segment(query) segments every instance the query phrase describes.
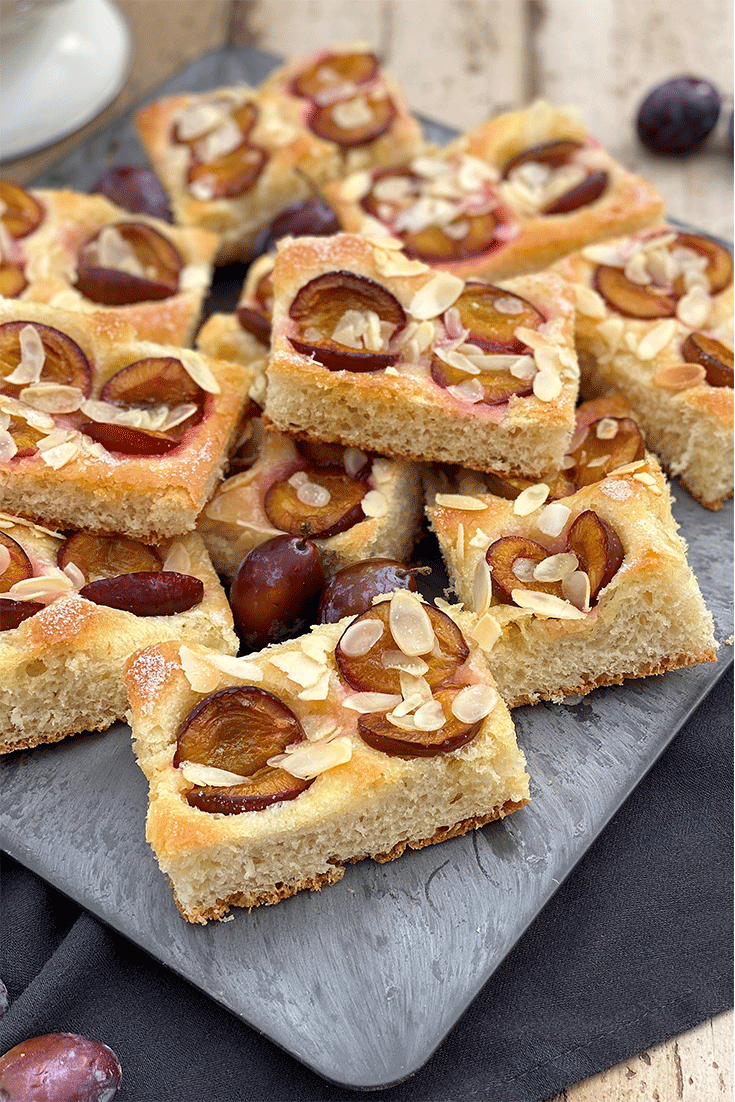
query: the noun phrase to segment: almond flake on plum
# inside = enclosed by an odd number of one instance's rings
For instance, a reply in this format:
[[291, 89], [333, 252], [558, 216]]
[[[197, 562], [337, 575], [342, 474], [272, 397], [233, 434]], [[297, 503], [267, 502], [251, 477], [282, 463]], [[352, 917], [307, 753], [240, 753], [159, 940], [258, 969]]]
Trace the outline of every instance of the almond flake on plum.
[[368, 691], [364, 692], [357, 692], [345, 697], [343, 701], [344, 707], [362, 714], [385, 711], [399, 705], [402, 701], [402, 697], [396, 694], [391, 694]]
[[288, 652], [281, 655], [277, 655], [270, 658], [271, 664], [284, 673], [289, 679], [302, 688], [308, 688], [313, 687], [324, 673], [324, 665], [300, 652]]
[[287, 748], [285, 755], [278, 755], [268, 760], [267, 765], [276, 765], [297, 778], [306, 780], [317, 776], [336, 766], [350, 761], [352, 754], [352, 740], [346, 736], [341, 736], [322, 743], [310, 742], [306, 740], [300, 743], [291, 751]]
[[50, 601], [62, 596], [71, 595], [74, 591], [74, 587], [70, 579], [60, 571], [58, 574], [37, 576], [32, 578], [27, 578], [17, 582], [5, 593], [0, 595], [10, 599]]
[[0, 463], [7, 462], [15, 456], [18, 450], [16, 441], [10, 432], [3, 428], [0, 432]]
[[193, 691], [204, 694], [213, 692], [219, 684], [221, 677], [221, 671], [214, 666], [211, 662], [183, 644], [179, 648], [180, 660], [184, 674]]
[[490, 685], [483, 683], [469, 685], [460, 690], [452, 700], [451, 709], [453, 715], [463, 723], [472, 724], [486, 718], [495, 708], [500, 698], [496, 690]]
[[422, 321], [441, 316], [448, 308], [452, 306], [464, 289], [464, 281], [448, 272], [437, 272], [414, 295], [408, 307], [408, 312], [417, 320]]
[[470, 378], [459, 383], [446, 387], [447, 393], [459, 401], [468, 403], [473, 405], [483, 401], [485, 394], [484, 389], [480, 381], [476, 378]]
[[675, 391], [682, 391], [704, 383], [706, 379], [706, 371], [700, 364], [682, 363], [665, 368], [656, 373], [652, 379], [653, 384], [663, 389]]
[[250, 778], [226, 770], [196, 762], [185, 761], [177, 768], [184, 779], [190, 783], [198, 786], [217, 787], [228, 787], [234, 785], [250, 783]]
[[46, 360], [46, 353], [38, 330], [32, 324], [27, 324], [20, 330], [19, 341], [21, 357], [17, 365], [11, 374], [5, 377], [4, 381], [13, 385], [26, 385], [38, 383]]
[[80, 408], [84, 398], [83, 392], [79, 388], [60, 384], [38, 382], [22, 389], [19, 393], [19, 399], [35, 409], [51, 414], [66, 414], [74, 412]]
[[565, 577], [561, 583], [564, 596], [574, 607], [584, 613], [590, 610], [590, 598], [591, 592], [589, 576], [583, 570], [576, 570]]
[[389, 616], [389, 625], [392, 636], [399, 649], [409, 656], [418, 656], [430, 653], [435, 646], [436, 636], [429, 616], [420, 599], [408, 590], [398, 590], [391, 597]]
[[646, 466], [647, 461], [643, 458], [617, 468], [613, 473], [616, 476], [620, 476], [635, 472]]
[[220, 386], [209, 367], [201, 356], [191, 350], [183, 349], [180, 354], [180, 362], [192, 379], [205, 391], [212, 394], [219, 394], [221, 390]]
[[574, 290], [575, 294], [577, 311], [584, 316], [594, 319], [604, 319], [607, 314], [607, 309], [601, 296], [592, 288], [584, 284], [574, 284]]
[[636, 352], [639, 359], [646, 361], [653, 359], [669, 344], [676, 334], [677, 330], [677, 321], [672, 318], [667, 318], [655, 325], [642, 339], [637, 345]]
[[69, 562], [63, 569], [64, 574], [69, 578], [75, 590], [79, 591], [86, 583], [87, 579], [83, 573], [73, 562]]
[[381, 663], [387, 669], [394, 669], [405, 672], [417, 677], [422, 677], [429, 671], [429, 665], [424, 660], [417, 656], [408, 656], [398, 650], [384, 650], [381, 655]]
[[340, 646], [344, 654], [350, 657], [361, 657], [367, 654], [383, 635], [384, 631], [383, 624], [378, 620], [367, 619], [356, 622], [347, 627], [340, 640]]
[[562, 392], [562, 382], [560, 377], [557, 373], [546, 370], [541, 370], [535, 376], [533, 382], [533, 391], [535, 395], [540, 401], [547, 402], [555, 400]]
[[514, 589], [511, 593], [512, 600], [521, 608], [531, 612], [535, 615], [540, 615], [548, 618], [576, 620], [585, 619], [585, 613], [568, 601], [561, 599], [550, 594], [520, 589]]
[[6, 546], [3, 543], [0, 547], [0, 575], [2, 575], [8, 568], [11, 562], [10, 552]]
[[414, 722], [417, 730], [422, 731], [434, 731], [439, 729], [445, 725], [446, 719], [441, 702], [435, 698], [421, 705], [417, 708], [414, 714]]
[[564, 552], [554, 555], [550, 555], [540, 563], [536, 565], [533, 571], [533, 579], [542, 582], [552, 582], [561, 581], [578, 569], [578, 559], [574, 553]]
[[560, 535], [567, 523], [571, 515], [571, 510], [559, 502], [552, 502], [544, 507], [537, 518], [537, 526], [542, 533], [554, 537]]
[[551, 488], [545, 483], [539, 483], [531, 486], [522, 491], [515, 500], [513, 506], [513, 511], [516, 516], [528, 516], [541, 506], [547, 499]]

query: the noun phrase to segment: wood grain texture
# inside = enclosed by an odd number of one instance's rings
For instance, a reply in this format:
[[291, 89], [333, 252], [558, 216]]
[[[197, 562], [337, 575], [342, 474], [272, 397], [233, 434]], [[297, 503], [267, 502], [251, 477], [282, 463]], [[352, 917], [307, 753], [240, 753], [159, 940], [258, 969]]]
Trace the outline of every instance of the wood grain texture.
[[[251, 45], [286, 56], [338, 42], [367, 41], [375, 47], [400, 81], [413, 110], [462, 130], [540, 95], [559, 103], [578, 103], [588, 127], [621, 162], [651, 179], [664, 195], [671, 213], [731, 240], [733, 234], [732, 161], [724, 150], [715, 148], [686, 160], [654, 158], [636, 142], [634, 115], [643, 96], [658, 81], [684, 72], [708, 77], [726, 94], [732, 96], [733, 9], [729, 0], [533, 0], [117, 0], [131, 27], [134, 47], [130, 76], [122, 92], [102, 114], [72, 137], [30, 157], [3, 166], [2, 175], [22, 185], [194, 57], [225, 44]], [[556, 1095], [553, 1102], [729, 1102], [733, 1097], [732, 1043], [733, 1014], [723, 1014]]]

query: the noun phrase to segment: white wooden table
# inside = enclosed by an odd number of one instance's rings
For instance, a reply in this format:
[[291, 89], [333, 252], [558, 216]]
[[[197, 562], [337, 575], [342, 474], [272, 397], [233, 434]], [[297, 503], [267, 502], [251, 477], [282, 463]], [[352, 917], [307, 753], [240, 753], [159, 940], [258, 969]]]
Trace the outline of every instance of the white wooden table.
[[[413, 111], [463, 130], [494, 114], [542, 96], [553, 102], [579, 104], [587, 127], [619, 161], [653, 181], [663, 195], [670, 213], [731, 241], [733, 236], [732, 161], [723, 149], [712, 148], [688, 159], [664, 159], [648, 154], [636, 140], [634, 121], [639, 102], [656, 82], [677, 74], [706, 76], [731, 98], [733, 65], [733, 9], [729, 0], [509, 0], [118, 0], [133, 33], [134, 53], [131, 73], [121, 93], [99, 117], [67, 140], [2, 168], [4, 176], [22, 185], [195, 56], [226, 44], [251, 45], [286, 57], [338, 42], [369, 41], [401, 82]], [[732, 1013], [726, 1013], [561, 1093], [548, 1102], [729, 1102], [733, 1097], [732, 1050]]]

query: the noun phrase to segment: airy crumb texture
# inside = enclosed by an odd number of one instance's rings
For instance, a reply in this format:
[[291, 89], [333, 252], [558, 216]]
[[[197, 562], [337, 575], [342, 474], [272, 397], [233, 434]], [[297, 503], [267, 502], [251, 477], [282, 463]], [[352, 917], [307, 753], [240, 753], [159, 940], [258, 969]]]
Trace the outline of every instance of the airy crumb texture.
[[[264, 509], [265, 494], [276, 483], [285, 481], [307, 466], [307, 461], [292, 440], [280, 434], [262, 431], [253, 433], [261, 443], [256, 458], [249, 469], [224, 480], [200, 516], [197, 527], [219, 573], [231, 580], [244, 556], [258, 544], [283, 533], [284, 529], [275, 527]], [[364, 515], [344, 531], [327, 537], [311, 536], [319, 548], [325, 576], [329, 577], [344, 567], [363, 560], [383, 557], [408, 562], [419, 530], [422, 513], [420, 468], [416, 465], [375, 457], [371, 459], [358, 452], [354, 464], [370, 462], [369, 474], [364, 480], [366, 507], [377, 515]], [[320, 468], [311, 467], [311, 476], [318, 484]], [[345, 452], [348, 465], [356, 450]]]
[[[87, 419], [81, 390], [77, 389], [76, 408], [70, 413], [44, 413], [25, 396], [0, 395], [0, 435], [20, 430], [23, 444], [26, 423], [37, 446], [28, 454], [18, 454], [21, 448], [0, 461], [0, 508], [51, 527], [126, 534], [135, 539], [155, 541], [195, 529], [196, 518], [222, 478], [229, 452], [238, 437], [241, 416], [254, 375], [253, 370], [235, 363], [210, 359], [199, 352], [134, 340], [131, 327], [112, 316], [65, 311], [51, 306], [4, 300], [0, 304], [0, 324], [11, 322], [41, 323], [72, 339], [86, 358], [92, 371], [88, 399], [99, 400], [103, 385], [117, 372], [141, 360], [167, 358], [195, 366], [209, 388], [202, 392], [202, 416], [187, 427], [179, 444], [162, 455], [140, 455], [108, 450], [79, 429]], [[180, 399], [173, 393], [169, 408], [173, 409]]]
[[[357, 732], [358, 713], [343, 704], [354, 693], [339, 676], [333, 651], [350, 620], [338, 624], [318, 626], [299, 640], [274, 646], [247, 658], [241, 676], [231, 668], [207, 684], [207, 690], [249, 683], [273, 693], [298, 716], [312, 748], [322, 750], [336, 739], [348, 750], [341, 763], [324, 769], [295, 799], [280, 801], [260, 810], [227, 815], [202, 811], [186, 802], [190, 783], [172, 761], [182, 723], [204, 694], [191, 689], [191, 650], [185, 656], [189, 678], [176, 644], [164, 644], [141, 651], [128, 663], [126, 675], [135, 752], [151, 787], [146, 834], [161, 868], [171, 881], [178, 907], [187, 920], [198, 923], [223, 916], [230, 907], [274, 903], [305, 888], [317, 889], [342, 877], [345, 864], [368, 857], [383, 861], [399, 856], [407, 846], [417, 848], [469, 830], [521, 807], [528, 799], [528, 778], [507, 708], [493, 691], [494, 705], [472, 740], [458, 749], [429, 757], [400, 758], [369, 747]], [[320, 664], [329, 689], [318, 701], [303, 686], [302, 663], [307, 655], [321, 654]], [[460, 674], [469, 683], [493, 686], [479, 652], [474, 647]], [[212, 661], [203, 649], [191, 648], [206, 665]]]
[[[670, 381], [684, 362], [683, 344], [695, 330], [721, 342], [733, 354], [733, 283], [712, 296], [701, 295], [701, 312], [695, 318], [679, 307], [676, 316], [648, 319], [626, 316], [614, 308], [595, 289], [595, 274], [601, 254], [593, 248], [570, 256], [556, 265], [554, 270], [571, 283], [577, 296], [576, 336], [582, 380], [581, 393], [586, 398], [618, 392], [623, 393], [634, 409], [650, 449], [655, 452], [670, 475], [675, 476], [694, 498], [709, 509], [718, 510], [733, 493], [734, 452], [733, 447], [733, 386], [711, 385], [695, 367], [687, 386], [672, 386]], [[647, 233], [601, 245], [614, 261], [616, 252], [631, 265], [637, 252], [650, 251], [655, 236], [671, 236], [671, 227], [661, 226]]]
[[[460, 280], [411, 261], [409, 274], [392, 274], [404, 264], [385, 240], [366, 240], [349, 233], [326, 239], [304, 238], [281, 244], [273, 273], [274, 297], [272, 349], [264, 410], [267, 422], [288, 435], [310, 435], [326, 441], [338, 441], [395, 458], [417, 461], [453, 462], [479, 470], [501, 470], [534, 476], [561, 462], [572, 433], [579, 374], [573, 342], [574, 303], [564, 282], [544, 273], [508, 281], [502, 288], [532, 304], [542, 319], [530, 337], [535, 347], [522, 358], [529, 372], [528, 393], [491, 405], [434, 381], [431, 372], [437, 346], [443, 351], [452, 343], [450, 310], [465, 285]], [[347, 272], [374, 281], [394, 297], [406, 313], [407, 323], [400, 338], [395, 363], [380, 371], [331, 370], [294, 348], [295, 324], [288, 313], [299, 290], [315, 278], [331, 272]], [[450, 282], [449, 297], [429, 294], [434, 285]], [[461, 353], [468, 346], [455, 339]], [[540, 383], [552, 383], [549, 392]]]
[[[672, 515], [669, 488], [653, 456], [631, 471], [614, 474], [557, 502], [569, 510], [567, 521], [557, 537], [545, 536], [538, 525], [544, 504], [525, 517], [514, 513], [514, 502], [478, 493], [479, 510], [456, 509], [429, 502], [427, 509], [430, 525], [436, 533], [456, 597], [475, 615], [475, 627], [469, 632], [483, 647], [498, 688], [509, 707], [590, 692], [593, 688], [716, 659], [713, 621], [686, 558], [685, 548]], [[624, 561], [587, 613], [579, 618], [560, 618], [501, 601], [490, 593], [489, 572], [482, 585], [487, 547], [503, 536], [518, 535], [537, 541], [554, 553], [565, 552], [567, 534], [577, 515], [589, 509], [614, 528], [624, 548]]]
[[[238, 646], [229, 605], [200, 538], [194, 533], [167, 543], [161, 549], [162, 555], [175, 554], [187, 572], [204, 582], [203, 601], [186, 611], [170, 615], [139, 616], [82, 598], [70, 583], [66, 594], [58, 596], [15, 628], [0, 631], [0, 753], [57, 741], [85, 730], [102, 730], [125, 717], [128, 702], [122, 675], [124, 663], [137, 648], [165, 639], [201, 642], [222, 654], [235, 655]], [[0, 531], [19, 543], [34, 566], [34, 578], [48, 576], [58, 581], [69, 580], [57, 567], [57, 552], [64, 542], [63, 538], [23, 523], [13, 524], [4, 519]]]

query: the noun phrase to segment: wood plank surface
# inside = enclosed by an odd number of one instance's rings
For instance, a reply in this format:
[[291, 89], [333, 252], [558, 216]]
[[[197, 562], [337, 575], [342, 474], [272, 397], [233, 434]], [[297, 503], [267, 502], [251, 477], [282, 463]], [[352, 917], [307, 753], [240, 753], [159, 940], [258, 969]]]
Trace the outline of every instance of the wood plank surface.
[[[634, 123], [637, 107], [646, 92], [661, 79], [685, 73], [705, 76], [732, 98], [733, 8], [726, 0], [527, 0], [117, 0], [131, 27], [134, 46], [130, 75], [122, 91], [100, 116], [72, 137], [34, 155], [3, 166], [3, 175], [22, 185], [194, 57], [224, 44], [251, 45], [285, 56], [339, 42], [366, 41], [374, 46], [400, 81], [413, 110], [462, 130], [540, 95], [558, 103], [578, 103], [587, 126], [621, 162], [652, 180], [664, 195], [671, 213], [731, 240], [733, 235], [732, 156], [721, 146], [684, 160], [653, 157], [636, 142]], [[727, 1102], [733, 1098], [732, 1013], [723, 1014], [554, 1096], [553, 1102]]]

